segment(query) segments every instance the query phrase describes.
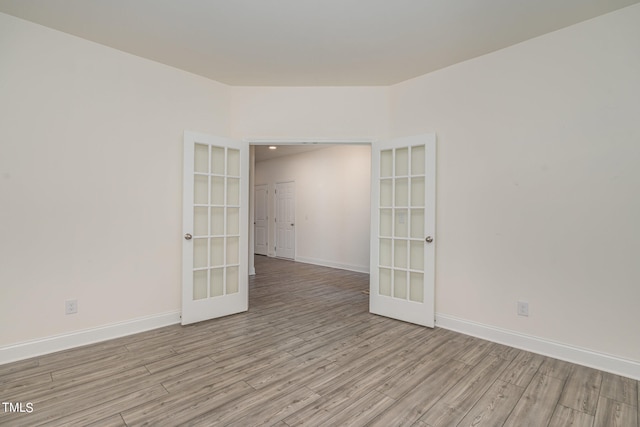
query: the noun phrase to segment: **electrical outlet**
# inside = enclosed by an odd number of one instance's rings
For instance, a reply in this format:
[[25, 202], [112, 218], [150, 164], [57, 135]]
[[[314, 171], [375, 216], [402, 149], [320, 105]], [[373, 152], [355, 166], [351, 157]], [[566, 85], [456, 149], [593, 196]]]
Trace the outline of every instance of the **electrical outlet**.
[[528, 302], [522, 301], [518, 301], [517, 304], [517, 313], [519, 316], [523, 316], [528, 317], [529, 313], [529, 306]]
[[69, 315], [70, 314], [76, 314], [78, 310], [77, 300], [69, 300], [65, 301], [65, 314]]

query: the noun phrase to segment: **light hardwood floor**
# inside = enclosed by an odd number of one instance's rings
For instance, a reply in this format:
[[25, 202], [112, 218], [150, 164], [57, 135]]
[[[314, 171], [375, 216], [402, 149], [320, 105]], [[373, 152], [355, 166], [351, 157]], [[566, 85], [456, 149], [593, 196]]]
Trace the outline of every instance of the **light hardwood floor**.
[[639, 402], [637, 381], [500, 345], [438, 328], [434, 330], [368, 314], [368, 297], [363, 293], [368, 287], [368, 275], [256, 256], [257, 276], [250, 281], [250, 307], [249, 312], [185, 327], [176, 325], [93, 345], [0, 366], [0, 398], [4, 402], [33, 402], [33, 413], [5, 413], [0, 405], [0, 426], [62, 426], [131, 426], [144, 425], [237, 426], [270, 425], [283, 427], [301, 425], [326, 426], [615, 426], [638, 427]]

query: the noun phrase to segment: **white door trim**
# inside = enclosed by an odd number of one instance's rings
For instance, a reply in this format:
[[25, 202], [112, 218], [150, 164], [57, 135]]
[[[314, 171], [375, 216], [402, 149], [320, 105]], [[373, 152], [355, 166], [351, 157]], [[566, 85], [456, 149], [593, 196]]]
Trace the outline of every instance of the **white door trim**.
[[324, 145], [322, 144], [331, 145], [347, 145], [351, 144], [358, 145], [370, 145], [376, 140], [369, 138], [339, 138], [335, 139], [331, 138], [316, 138], [306, 137], [304, 138], [254, 138], [244, 139], [242, 140], [250, 145], [259, 145], [263, 146], [268, 145], [300, 145], [313, 144]]
[[[253, 216], [254, 216], [253, 224], [254, 228], [254, 248], [253, 253], [257, 255], [268, 255], [269, 240], [268, 225], [268, 205], [269, 207], [268, 198], [268, 184], [259, 184], [254, 186], [253, 198], [254, 202]], [[257, 200], [260, 198], [259, 193], [264, 189], [264, 219], [258, 219], [258, 205]], [[263, 235], [257, 231], [264, 226], [265, 229]], [[264, 246], [259, 244], [262, 236], [264, 239]]]

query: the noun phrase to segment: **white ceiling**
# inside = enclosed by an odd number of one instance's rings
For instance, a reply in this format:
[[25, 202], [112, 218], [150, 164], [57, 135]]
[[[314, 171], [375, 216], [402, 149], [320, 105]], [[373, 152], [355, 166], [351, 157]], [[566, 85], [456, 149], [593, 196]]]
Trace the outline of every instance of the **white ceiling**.
[[640, 0], [0, 0], [0, 11], [118, 49], [201, 75], [229, 85], [256, 86], [391, 85], [568, 26], [635, 3]]

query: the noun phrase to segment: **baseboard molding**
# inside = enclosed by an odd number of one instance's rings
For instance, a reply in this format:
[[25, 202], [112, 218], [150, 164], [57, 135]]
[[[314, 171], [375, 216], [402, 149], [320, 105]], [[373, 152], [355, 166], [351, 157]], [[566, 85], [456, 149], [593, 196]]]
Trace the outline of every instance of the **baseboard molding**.
[[330, 261], [312, 258], [304, 257], [300, 257], [298, 255], [295, 259], [296, 262], [300, 262], [310, 264], [322, 266], [363, 273], [369, 273], [369, 266], [359, 266], [347, 264], [338, 263]]
[[581, 365], [612, 373], [640, 381], [640, 362], [621, 358], [614, 356], [545, 339], [466, 320], [452, 316], [440, 314], [436, 314], [436, 326], [520, 349]]
[[8, 363], [55, 352], [107, 340], [180, 323], [180, 311], [149, 316], [89, 329], [24, 342], [0, 347], [0, 364]]
[[[436, 314], [436, 326], [528, 351], [586, 366], [634, 379], [640, 381], [640, 362], [630, 360], [590, 350], [548, 340], [447, 315]], [[77, 347], [180, 323], [180, 312], [176, 311], [134, 319], [113, 324], [0, 347], [0, 364], [3, 364]], [[335, 268], [366, 273], [368, 269], [307, 258], [299, 258], [295, 261]]]

